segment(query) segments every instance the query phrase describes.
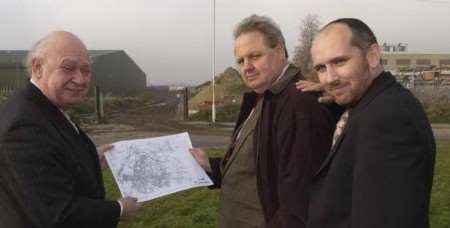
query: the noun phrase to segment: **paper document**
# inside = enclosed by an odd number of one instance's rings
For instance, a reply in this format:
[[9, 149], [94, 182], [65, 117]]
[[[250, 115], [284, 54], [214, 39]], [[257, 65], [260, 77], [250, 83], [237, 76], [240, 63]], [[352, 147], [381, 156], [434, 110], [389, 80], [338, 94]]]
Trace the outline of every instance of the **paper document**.
[[213, 183], [205, 172], [198, 164], [189, 151], [192, 146], [188, 133], [187, 132], [179, 134], [143, 139], [121, 141], [114, 143], [114, 149], [105, 153], [105, 157], [121, 192], [122, 196], [138, 197], [138, 202], [146, 201], [180, 191], [195, 187], [206, 186], [212, 185]]

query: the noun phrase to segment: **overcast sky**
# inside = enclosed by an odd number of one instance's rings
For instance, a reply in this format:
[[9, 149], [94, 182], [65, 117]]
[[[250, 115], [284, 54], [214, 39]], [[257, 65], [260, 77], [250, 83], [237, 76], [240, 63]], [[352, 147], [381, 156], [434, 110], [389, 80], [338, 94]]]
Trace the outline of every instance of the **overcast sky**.
[[[124, 49], [148, 76], [148, 84], [156, 85], [180, 83], [194, 85], [204, 82], [212, 77], [212, 68], [213, 0], [36, 0], [0, 0], [0, 50], [28, 49], [39, 39], [49, 32], [55, 30], [65, 30], [73, 32], [83, 40], [89, 49]], [[299, 27], [302, 19], [308, 14], [318, 14], [322, 23], [341, 17], [354, 17], [362, 19], [373, 29], [380, 43], [407, 43], [409, 51], [440, 53], [450, 53], [450, 0], [216, 0], [215, 10], [216, 14], [216, 37], [215, 72], [219, 73], [229, 66], [234, 66], [232, 30], [240, 20], [252, 14], [266, 15], [274, 19], [280, 26], [286, 38], [288, 49], [291, 54], [298, 43]]]

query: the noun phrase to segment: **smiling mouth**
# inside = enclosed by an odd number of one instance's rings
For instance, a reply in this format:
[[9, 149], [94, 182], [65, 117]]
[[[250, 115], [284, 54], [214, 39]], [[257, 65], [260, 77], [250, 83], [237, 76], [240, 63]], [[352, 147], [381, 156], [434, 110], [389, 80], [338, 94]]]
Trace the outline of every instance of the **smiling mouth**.
[[251, 81], [257, 78], [257, 74], [253, 74], [251, 75], [247, 75], [245, 76], [248, 81]]
[[80, 88], [82, 89], [66, 89], [72, 92], [79, 93], [86, 91], [85, 90], [85, 88]]
[[335, 96], [339, 96], [345, 93], [347, 90], [348, 85], [344, 85], [337, 87], [333, 88], [330, 90], [333, 95]]

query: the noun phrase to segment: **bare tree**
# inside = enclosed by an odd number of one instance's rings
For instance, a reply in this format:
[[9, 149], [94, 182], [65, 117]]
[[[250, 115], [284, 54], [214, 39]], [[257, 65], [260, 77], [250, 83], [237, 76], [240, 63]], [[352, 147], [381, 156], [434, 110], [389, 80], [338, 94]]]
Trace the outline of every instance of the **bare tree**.
[[309, 80], [317, 81], [317, 77], [316, 73], [312, 69], [312, 60], [311, 56], [310, 51], [314, 37], [318, 33], [321, 23], [317, 14], [308, 14], [302, 21], [301, 25], [299, 27], [300, 32], [299, 43], [295, 50], [293, 58], [293, 63], [301, 68], [303, 73], [305, 77]]

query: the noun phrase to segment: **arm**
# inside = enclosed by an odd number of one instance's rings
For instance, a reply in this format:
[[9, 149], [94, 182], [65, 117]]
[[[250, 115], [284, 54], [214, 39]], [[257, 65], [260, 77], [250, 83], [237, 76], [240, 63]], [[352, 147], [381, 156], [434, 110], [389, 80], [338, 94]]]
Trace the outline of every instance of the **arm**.
[[215, 185], [208, 187], [211, 189], [221, 188], [222, 175], [220, 170], [220, 166], [222, 159], [221, 157], [211, 157], [213, 158], [209, 158], [209, 161], [211, 166], [211, 170], [207, 172], [208, 176], [210, 177], [214, 184]]
[[428, 209], [433, 170], [435, 148], [431, 130], [426, 125], [426, 117], [420, 117], [422, 110], [408, 109], [385, 106], [382, 112], [373, 112], [368, 120], [361, 124], [358, 137], [355, 141], [356, 149], [352, 193], [352, 216], [351, 227], [358, 227], [373, 228], [377, 227], [392, 228], [403, 228], [428, 227]]
[[109, 168], [104, 154], [110, 150], [113, 149], [114, 146], [111, 144], [106, 144], [96, 147], [101, 169], [104, 170], [108, 168]]
[[321, 95], [318, 99], [319, 104], [320, 103], [329, 104], [333, 102], [334, 102], [334, 100], [333, 96], [325, 91], [325, 86], [321, 83], [304, 80], [299, 80], [296, 84], [296, 89], [303, 92], [317, 92], [321, 94]]
[[112, 201], [91, 197], [87, 197], [88, 192], [80, 194], [77, 190], [77, 184], [75, 179], [77, 174], [76, 170], [83, 169], [79, 164], [66, 154], [60, 140], [50, 136], [47, 128], [36, 124], [22, 122], [9, 129], [3, 138], [2, 146], [12, 158], [16, 170], [20, 179], [21, 185], [25, 192], [24, 196], [25, 200], [31, 207], [32, 214], [40, 217], [48, 227], [116, 227], [119, 219], [120, 207], [116, 201]]
[[275, 214], [275, 218], [270, 221], [267, 227], [279, 228], [296, 227], [304, 227], [306, 223], [309, 189], [311, 180], [314, 173], [319, 167], [328, 152], [331, 139], [333, 125], [331, 116], [326, 108], [317, 104], [315, 97], [298, 94], [295, 99], [290, 100], [285, 106], [279, 118], [279, 123], [276, 133], [276, 145], [278, 154], [278, 190], [279, 208]]
[[191, 148], [190, 151], [194, 158], [197, 162], [206, 172], [211, 179], [213, 181], [214, 185], [210, 186], [211, 189], [220, 188], [221, 184], [221, 176], [220, 165], [222, 158], [218, 157], [213, 157], [209, 158], [207, 154], [203, 149], [199, 148]]

